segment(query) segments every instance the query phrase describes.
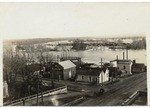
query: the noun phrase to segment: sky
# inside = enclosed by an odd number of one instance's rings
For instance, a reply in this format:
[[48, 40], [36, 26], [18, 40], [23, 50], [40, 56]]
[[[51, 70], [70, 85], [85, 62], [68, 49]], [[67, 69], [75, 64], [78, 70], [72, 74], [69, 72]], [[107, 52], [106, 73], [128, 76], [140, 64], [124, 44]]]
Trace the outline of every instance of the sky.
[[94, 3], [90, 2], [90, 3], [86, 2], [82, 3], [81, 2], [71, 3], [63, 3], [59, 2], [55, 3], [54, 2], [42, 3], [33, 3], [0, 3], [0, 34], [3, 39], [16, 39], [39, 38], [57, 38], [62, 37], [60, 38], [67, 37], [99, 37], [124, 36], [133, 36], [141, 34], [145, 34], [149, 32], [150, 24], [150, 3]]

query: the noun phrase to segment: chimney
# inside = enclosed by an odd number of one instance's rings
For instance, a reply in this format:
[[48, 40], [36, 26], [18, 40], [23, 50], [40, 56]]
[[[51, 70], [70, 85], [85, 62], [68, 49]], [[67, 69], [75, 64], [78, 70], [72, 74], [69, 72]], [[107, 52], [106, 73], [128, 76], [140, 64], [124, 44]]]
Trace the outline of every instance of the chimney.
[[133, 60], [133, 64], [137, 63], [136, 62], [136, 60]]
[[124, 59], [124, 51], [123, 53], [123, 61]]
[[118, 59], [118, 54], [116, 57], [117, 61]]
[[128, 49], [126, 49], [126, 58], [128, 61]]
[[101, 69], [102, 67], [102, 57], [101, 59]]
[[57, 56], [57, 62], [59, 63], [60, 62], [60, 58], [58, 54]]

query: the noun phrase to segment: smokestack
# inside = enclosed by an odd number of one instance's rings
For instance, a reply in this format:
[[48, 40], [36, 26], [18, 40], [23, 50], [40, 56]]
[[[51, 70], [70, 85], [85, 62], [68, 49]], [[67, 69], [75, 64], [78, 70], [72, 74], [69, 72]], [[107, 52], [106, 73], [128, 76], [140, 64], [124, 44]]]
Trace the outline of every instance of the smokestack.
[[102, 67], [102, 57], [101, 59], [101, 69]]
[[57, 62], [59, 63], [60, 62], [60, 58], [58, 54], [57, 56]]
[[126, 49], [126, 58], [128, 61], [128, 49]]
[[123, 61], [124, 59], [124, 51], [123, 53]]
[[136, 62], [136, 60], [133, 60], [133, 64], [137, 63]]
[[118, 54], [116, 57], [117, 61], [118, 59]]

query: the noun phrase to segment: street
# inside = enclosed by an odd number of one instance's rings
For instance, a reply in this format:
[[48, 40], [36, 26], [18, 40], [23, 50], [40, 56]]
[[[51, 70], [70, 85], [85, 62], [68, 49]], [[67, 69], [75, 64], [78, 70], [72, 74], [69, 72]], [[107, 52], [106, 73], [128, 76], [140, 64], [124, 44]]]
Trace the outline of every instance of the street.
[[[105, 85], [105, 93], [102, 95], [95, 97], [88, 97], [83, 101], [73, 105], [78, 106], [120, 106], [126, 99], [132, 95], [135, 91], [145, 89], [147, 88], [146, 79], [146, 73], [141, 73], [139, 74], [135, 74], [131, 76], [123, 78], [119, 78], [120, 81], [112, 84]], [[55, 85], [67, 85], [69, 89], [73, 89], [76, 91], [69, 90], [67, 94], [61, 94], [57, 95], [49, 96], [44, 97], [44, 105], [55, 106], [60, 106], [68, 102], [72, 101], [78, 97], [83, 97], [81, 96], [89, 95], [94, 91], [98, 91], [100, 87], [100, 85], [92, 85], [90, 86], [86, 85], [78, 84], [74, 82], [64, 81], [54, 81]], [[26, 105], [36, 105], [36, 99], [33, 99], [33, 100], [26, 102]], [[51, 83], [51, 81], [45, 80], [43, 81], [46, 82], [49, 86]], [[22, 103], [18, 104], [16, 105], [22, 105]]]
[[99, 97], [95, 98], [88, 99], [88, 100], [80, 104], [77, 105], [80, 106], [111, 106], [122, 105], [120, 104], [124, 101], [131, 95], [136, 91], [138, 90], [145, 89], [147, 88], [146, 79], [146, 73], [142, 73], [140, 74], [136, 74], [128, 78], [126, 78], [115, 84], [111, 86], [109, 86], [109, 88], [113, 88], [107, 92], [103, 95]]

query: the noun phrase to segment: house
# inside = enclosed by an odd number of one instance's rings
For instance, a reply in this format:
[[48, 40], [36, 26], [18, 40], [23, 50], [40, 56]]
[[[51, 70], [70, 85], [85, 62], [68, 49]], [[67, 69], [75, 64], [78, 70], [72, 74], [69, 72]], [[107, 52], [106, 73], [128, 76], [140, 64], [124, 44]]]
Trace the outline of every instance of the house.
[[132, 72], [133, 73], [138, 73], [145, 72], [146, 68], [145, 70], [145, 66], [144, 63], [136, 63], [135, 59], [134, 61], [133, 59]]
[[5, 98], [9, 97], [8, 88], [8, 86], [7, 81], [3, 81], [3, 98]]
[[67, 61], [62, 61], [57, 64], [61, 65], [63, 68], [63, 78], [64, 80], [75, 77], [76, 73], [76, 65], [69, 60], [65, 60]]
[[49, 62], [46, 64], [45, 64], [44, 68], [45, 66], [45, 72], [44, 70], [43, 77], [44, 77], [52, 79], [63, 80], [63, 67], [57, 63], [55, 62]]
[[95, 68], [87, 69], [83, 68], [85, 69], [81, 68], [83, 69], [78, 69], [77, 74], [76, 82], [77, 81], [89, 82], [93, 83], [91, 82], [102, 83], [108, 81], [109, 81], [109, 72], [108, 68]]
[[110, 61], [110, 63], [112, 67], [117, 67], [120, 71], [121, 69], [122, 75], [122, 76], [127, 75], [131, 75], [132, 74], [131, 69], [132, 65], [132, 61], [131, 60], [117, 59], [116, 60]]
[[63, 80], [67, 80], [67, 79], [75, 77], [76, 73], [76, 65], [74, 64], [69, 60], [65, 61], [63, 61], [58, 63], [54, 62], [50, 62], [46, 64], [45, 69], [45, 71], [43, 75], [44, 77], [48, 77], [52, 79]]

